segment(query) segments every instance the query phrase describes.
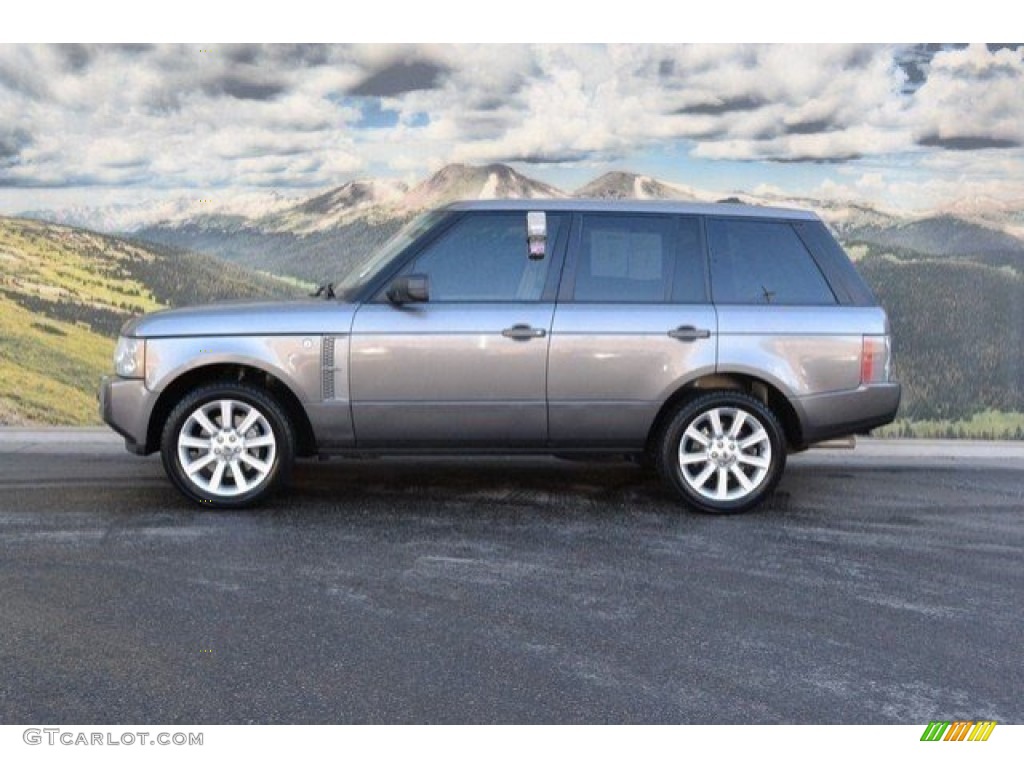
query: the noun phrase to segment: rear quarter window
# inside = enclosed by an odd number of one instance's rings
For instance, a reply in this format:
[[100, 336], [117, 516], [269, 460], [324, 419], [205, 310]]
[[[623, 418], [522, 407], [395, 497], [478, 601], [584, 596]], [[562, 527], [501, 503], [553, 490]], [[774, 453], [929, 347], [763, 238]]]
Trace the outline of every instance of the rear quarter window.
[[829, 305], [837, 303], [836, 298], [815, 261], [790, 223], [777, 221], [761, 221], [741, 219], [708, 219], [708, 233], [713, 301], [722, 304], [767, 305]]

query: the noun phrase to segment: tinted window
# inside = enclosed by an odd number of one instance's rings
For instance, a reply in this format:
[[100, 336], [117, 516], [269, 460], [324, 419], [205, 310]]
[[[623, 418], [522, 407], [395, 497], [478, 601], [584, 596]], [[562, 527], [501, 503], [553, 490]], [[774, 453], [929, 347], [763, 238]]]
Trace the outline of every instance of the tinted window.
[[526, 216], [525, 212], [512, 214], [490, 213], [473, 213], [464, 215], [448, 230], [425, 249], [404, 272], [426, 274], [430, 279], [430, 302], [485, 301], [538, 301], [541, 297], [550, 262], [550, 252], [556, 243], [560, 219], [554, 216], [547, 216], [549, 256], [542, 260], [530, 260], [528, 256]]
[[812, 254], [825, 275], [840, 303], [846, 303], [861, 306], [872, 306], [877, 303], [871, 291], [857, 272], [847, 255], [825, 225], [819, 221], [807, 221], [793, 224], [794, 228]]
[[615, 215], [589, 215], [584, 217], [575, 275], [574, 300], [582, 302], [662, 302], [667, 300], [674, 266], [674, 219], [670, 217]]
[[783, 222], [719, 219], [708, 221], [708, 230], [713, 298], [717, 303], [800, 305], [835, 304], [836, 299], [810, 254], [790, 224]]

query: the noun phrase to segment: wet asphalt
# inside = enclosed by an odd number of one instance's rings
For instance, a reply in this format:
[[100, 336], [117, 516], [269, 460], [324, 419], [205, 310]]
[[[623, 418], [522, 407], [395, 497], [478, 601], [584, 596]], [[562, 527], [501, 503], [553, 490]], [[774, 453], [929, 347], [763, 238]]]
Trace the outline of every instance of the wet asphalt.
[[854, 459], [853, 454], [795, 456], [770, 505], [747, 515], [719, 518], [687, 513], [654, 475], [625, 463], [585, 464], [549, 459], [415, 459], [300, 463], [291, 489], [259, 509], [226, 513], [192, 506], [173, 491], [157, 460], [104, 449], [65, 452], [58, 443], [36, 451], [0, 451], [0, 723], [923, 723], [940, 718], [1024, 723], [1024, 474], [1018, 461]]

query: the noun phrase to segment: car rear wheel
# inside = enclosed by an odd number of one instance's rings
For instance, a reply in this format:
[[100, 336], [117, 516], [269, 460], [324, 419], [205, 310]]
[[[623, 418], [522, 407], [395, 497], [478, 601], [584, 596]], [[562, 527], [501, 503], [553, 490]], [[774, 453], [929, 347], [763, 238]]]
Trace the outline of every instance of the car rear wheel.
[[189, 499], [212, 506], [227, 508], [245, 506], [266, 497], [289, 475], [294, 455], [294, 436], [288, 417], [275, 399], [263, 390], [235, 382], [209, 384], [193, 390], [174, 408], [165, 425], [161, 443], [162, 460], [168, 477]]
[[786, 449], [783, 431], [775, 414], [759, 400], [743, 393], [724, 391], [700, 396], [683, 404], [665, 426], [658, 447], [658, 469], [688, 505], [700, 511], [715, 514], [739, 513], [756, 506], [770, 494], [780, 479], [785, 465]]

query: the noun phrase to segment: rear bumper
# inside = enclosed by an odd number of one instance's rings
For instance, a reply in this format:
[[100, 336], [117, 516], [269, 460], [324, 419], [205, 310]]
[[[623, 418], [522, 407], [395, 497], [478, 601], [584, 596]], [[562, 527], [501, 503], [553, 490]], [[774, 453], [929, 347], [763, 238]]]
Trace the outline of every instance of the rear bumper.
[[870, 429], [888, 424], [895, 419], [901, 396], [901, 386], [897, 382], [859, 387], [855, 390], [816, 395], [795, 399], [793, 403], [801, 422], [803, 442], [809, 444], [829, 439], [866, 432]]
[[156, 395], [145, 388], [144, 380], [106, 376], [101, 379], [98, 395], [100, 417], [107, 424], [125, 439], [125, 446], [128, 451], [141, 455], [148, 453], [147, 440], [149, 419]]

